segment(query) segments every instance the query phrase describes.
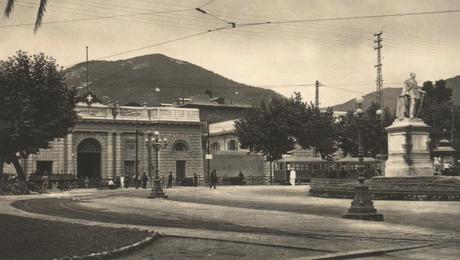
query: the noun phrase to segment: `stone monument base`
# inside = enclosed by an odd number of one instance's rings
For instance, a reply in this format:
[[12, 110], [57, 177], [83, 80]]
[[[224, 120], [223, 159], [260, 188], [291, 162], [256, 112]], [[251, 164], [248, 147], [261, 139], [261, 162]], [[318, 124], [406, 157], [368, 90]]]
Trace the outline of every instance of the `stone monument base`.
[[385, 177], [429, 177], [434, 175], [433, 165], [430, 156], [428, 147], [429, 135], [429, 131], [430, 127], [424, 123], [421, 119], [416, 118], [412, 119], [408, 118], [401, 119], [396, 119], [392, 125], [386, 128], [388, 135], [388, 159], [385, 165]]
[[355, 195], [350, 207], [346, 213], [342, 214], [342, 218], [351, 219], [365, 220], [372, 221], [384, 221], [383, 214], [377, 212], [370, 197], [369, 188], [364, 184], [360, 184], [355, 187]]

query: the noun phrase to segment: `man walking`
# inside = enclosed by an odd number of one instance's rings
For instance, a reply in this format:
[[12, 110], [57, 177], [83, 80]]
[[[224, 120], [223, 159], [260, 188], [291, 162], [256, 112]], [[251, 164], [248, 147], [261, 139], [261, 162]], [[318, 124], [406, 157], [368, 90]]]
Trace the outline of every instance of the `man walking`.
[[293, 186], [295, 186], [296, 176], [296, 171], [292, 168], [291, 167], [290, 176], [290, 184]]
[[212, 173], [211, 171], [210, 182], [210, 190], [213, 186], [215, 190], [216, 189], [217, 179], [217, 174], [215, 169], [213, 169]]
[[45, 171], [43, 176], [42, 177], [41, 193], [47, 193], [47, 189], [49, 184], [49, 177], [47, 171]]
[[148, 188], [147, 187], [148, 178], [145, 172], [143, 172], [142, 177], [142, 188], [144, 189]]
[[167, 187], [168, 188], [172, 188], [173, 177], [172, 172], [170, 169], [168, 176]]
[[196, 173], [194, 173], [193, 180], [193, 184], [196, 188], [198, 185], [198, 177]]

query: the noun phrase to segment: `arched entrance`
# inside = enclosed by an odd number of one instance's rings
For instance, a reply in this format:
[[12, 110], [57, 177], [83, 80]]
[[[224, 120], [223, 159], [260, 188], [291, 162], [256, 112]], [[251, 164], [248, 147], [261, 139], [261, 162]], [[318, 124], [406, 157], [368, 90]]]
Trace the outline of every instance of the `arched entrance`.
[[101, 178], [101, 144], [96, 139], [92, 138], [88, 138], [82, 141], [81, 141], [77, 148], [77, 178], [83, 178], [87, 177], [92, 178]]

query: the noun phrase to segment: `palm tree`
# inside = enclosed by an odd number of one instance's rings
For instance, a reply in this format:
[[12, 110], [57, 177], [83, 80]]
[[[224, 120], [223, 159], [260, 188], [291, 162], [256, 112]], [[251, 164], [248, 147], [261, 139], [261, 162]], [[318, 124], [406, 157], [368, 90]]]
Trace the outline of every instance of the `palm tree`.
[[[37, 32], [42, 23], [43, 18], [46, 10], [46, 7], [48, 0], [40, 0], [40, 4], [38, 10], [36, 18], [34, 32]], [[4, 12], [4, 14], [8, 19], [12, 13], [14, 6], [16, 0], [7, 0], [6, 6]]]

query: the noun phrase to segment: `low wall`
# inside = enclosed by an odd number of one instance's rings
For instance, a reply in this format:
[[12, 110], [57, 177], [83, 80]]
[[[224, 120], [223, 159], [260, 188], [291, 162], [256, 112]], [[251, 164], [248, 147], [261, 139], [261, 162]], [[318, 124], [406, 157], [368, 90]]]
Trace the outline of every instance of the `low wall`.
[[[424, 177], [412, 178], [396, 177], [392, 178], [382, 177], [375, 177], [365, 182], [369, 187], [370, 192], [373, 199], [404, 200], [460, 200], [460, 178], [456, 177], [450, 177], [441, 176], [437, 177]], [[333, 179], [312, 178], [309, 192], [311, 196], [341, 198], [353, 198], [355, 191], [355, 186], [358, 184], [357, 180]]]

